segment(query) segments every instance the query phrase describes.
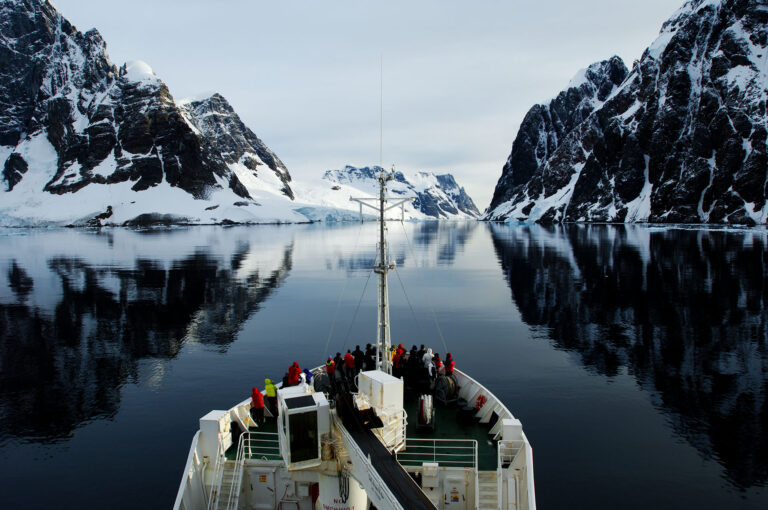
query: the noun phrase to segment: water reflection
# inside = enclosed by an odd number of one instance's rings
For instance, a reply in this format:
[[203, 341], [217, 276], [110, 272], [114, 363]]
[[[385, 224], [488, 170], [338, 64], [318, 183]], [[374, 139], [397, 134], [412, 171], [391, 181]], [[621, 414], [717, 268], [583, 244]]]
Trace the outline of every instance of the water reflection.
[[765, 230], [663, 230], [644, 227], [582, 226], [543, 227], [491, 225], [494, 246], [516, 303], [526, 324], [543, 327], [556, 346], [577, 354], [582, 364], [593, 372], [611, 377], [626, 369], [645, 390], [652, 392], [659, 408], [667, 415], [675, 430], [705, 457], [714, 457], [724, 468], [726, 478], [739, 488], [765, 485], [768, 480], [768, 296], [768, 243]]
[[[202, 344], [221, 353], [227, 351], [245, 323], [285, 280], [298, 258], [304, 269], [321, 272], [328, 268], [348, 272], [370, 272], [376, 258], [375, 222], [362, 225], [199, 229], [141, 232], [118, 229], [97, 233], [82, 231], [34, 231], [18, 235], [5, 233], [0, 244], [0, 442], [14, 436], [26, 441], [48, 442], [70, 437], [73, 431], [86, 421], [113, 417], [119, 409], [123, 384], [139, 382], [139, 361], [174, 359], [185, 345]], [[390, 257], [400, 266], [411, 264], [421, 267], [437, 264], [451, 264], [478, 225], [474, 222], [452, 225], [389, 222]], [[151, 364], [149, 385], [160, 385], [165, 368], [163, 364]]]
[[[213, 247], [205, 246], [211, 240], [195, 238], [192, 247], [179, 246], [173, 237], [131, 232], [120, 233], [122, 244], [115, 247], [112, 234], [98, 235], [74, 232], [57, 233], [40, 247], [33, 236], [15, 240], [14, 250], [24, 253], [24, 257], [10, 259], [6, 272], [8, 292], [0, 292], [0, 439], [16, 436], [29, 440], [46, 442], [69, 436], [78, 425], [90, 419], [112, 417], [119, 408], [121, 386], [128, 381], [137, 382], [138, 361], [145, 358], [174, 358], [185, 343], [204, 343], [223, 350], [234, 340], [243, 323], [284, 281], [292, 266], [293, 243], [290, 239], [271, 244], [271, 253], [263, 246], [225, 237], [216, 238]], [[144, 245], [148, 248], [134, 258], [121, 250]]]
[[[477, 221], [452, 222], [438, 221], [410, 222], [387, 221], [387, 234], [388, 260], [394, 261], [397, 266], [412, 265], [420, 267], [431, 267], [435, 265], [453, 265], [457, 255], [464, 248], [479, 225]], [[347, 239], [347, 246], [354, 248], [346, 253], [339, 250], [328, 254], [325, 265], [327, 269], [341, 269], [350, 273], [370, 270], [376, 264], [378, 247], [373, 240], [377, 238], [379, 228], [373, 221], [360, 226], [345, 225], [333, 234]]]

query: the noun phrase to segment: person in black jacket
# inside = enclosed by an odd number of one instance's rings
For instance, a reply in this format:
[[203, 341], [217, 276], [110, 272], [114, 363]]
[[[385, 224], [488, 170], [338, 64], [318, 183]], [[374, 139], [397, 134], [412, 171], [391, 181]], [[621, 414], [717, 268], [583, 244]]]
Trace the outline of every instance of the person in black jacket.
[[375, 370], [375, 358], [376, 354], [375, 349], [370, 345], [372, 344], [367, 344], [366, 347], [364, 362], [364, 366], [365, 370]]
[[356, 349], [352, 352], [355, 362], [355, 369], [354, 374], [357, 375], [362, 370], [364, 363], [364, 359], [365, 355], [361, 349], [359, 345], [356, 345]]
[[344, 374], [344, 370], [343, 366], [344, 366], [343, 358], [340, 352], [337, 352], [333, 360], [335, 367], [335, 376], [337, 380], [343, 378]]
[[405, 380], [406, 384], [411, 387], [415, 386], [417, 380], [419, 376], [419, 372], [422, 365], [420, 359], [418, 356], [418, 351], [415, 344], [413, 345], [409, 353], [408, 360], [406, 366], [406, 376]]

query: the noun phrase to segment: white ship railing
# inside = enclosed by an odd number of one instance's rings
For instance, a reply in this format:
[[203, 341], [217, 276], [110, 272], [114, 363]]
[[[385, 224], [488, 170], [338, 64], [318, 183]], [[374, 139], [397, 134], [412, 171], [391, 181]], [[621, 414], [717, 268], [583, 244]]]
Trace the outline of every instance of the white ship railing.
[[211, 481], [211, 487], [208, 498], [207, 505], [207, 510], [214, 510], [217, 506], [217, 501], [219, 498], [219, 493], [223, 472], [223, 468], [226, 461], [225, 452], [222, 442], [221, 435], [218, 436], [218, 444], [217, 457]]
[[246, 433], [240, 436], [232, 481], [227, 499], [227, 503], [226, 510], [232, 510], [236, 509], [238, 505], [240, 489], [242, 484], [243, 471], [244, 467], [244, 456]]
[[207, 457], [200, 459], [198, 452], [198, 444], [200, 433], [199, 430], [193, 438], [185, 467], [181, 485], [180, 485], [174, 505], [173, 510], [185, 510], [197, 508], [202, 508], [205, 504], [205, 500], [207, 493], [204, 482], [204, 476], [208, 461]]
[[381, 430], [380, 437], [381, 441], [391, 450], [398, 451], [402, 449], [406, 440], [407, 414], [404, 410], [392, 416]]
[[[520, 461], [515, 465], [518, 456], [525, 448], [526, 442], [522, 440], [502, 440], [498, 442], [497, 455], [498, 504], [500, 508], [506, 491], [506, 500], [509, 505], [514, 505], [513, 509], [520, 509], [521, 497], [521, 478], [519, 474]], [[514, 494], [508, 494], [509, 485], [506, 480], [513, 479]], [[523, 466], [527, 467], [527, 463], [523, 460]]]
[[498, 465], [501, 469], [505, 465], [511, 465], [515, 460], [520, 451], [524, 448], [525, 442], [521, 440], [508, 441], [502, 440], [498, 442]]
[[433, 439], [407, 438], [405, 442], [405, 449], [397, 453], [397, 460], [404, 466], [420, 465], [426, 462], [437, 463], [444, 466], [451, 467], [471, 468], [476, 470], [478, 466], [478, 448], [476, 440], [462, 439]]
[[244, 459], [254, 460], [271, 461], [280, 460], [281, 458], [278, 433], [266, 432], [248, 432], [241, 435], [241, 442], [244, 452]]

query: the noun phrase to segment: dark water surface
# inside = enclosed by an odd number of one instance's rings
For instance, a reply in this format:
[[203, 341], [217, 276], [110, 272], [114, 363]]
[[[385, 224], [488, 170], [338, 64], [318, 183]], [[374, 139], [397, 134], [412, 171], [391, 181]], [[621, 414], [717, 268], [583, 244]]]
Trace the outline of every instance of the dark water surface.
[[[504, 226], [475, 223], [393, 223], [389, 225], [391, 250], [399, 268], [389, 280], [394, 343], [428, 343], [444, 356], [447, 347], [461, 367], [493, 391], [521, 421], [533, 447], [539, 509], [690, 508], [768, 508], [768, 238], [766, 230], [666, 229], [638, 226]], [[375, 257], [375, 224], [335, 226], [211, 227], [155, 231], [0, 230], [0, 490], [3, 508], [171, 508], [198, 418], [212, 409], [225, 409], [246, 398], [265, 376], [279, 379], [292, 361], [317, 366], [329, 354], [372, 341], [375, 335], [376, 280], [368, 277]]]

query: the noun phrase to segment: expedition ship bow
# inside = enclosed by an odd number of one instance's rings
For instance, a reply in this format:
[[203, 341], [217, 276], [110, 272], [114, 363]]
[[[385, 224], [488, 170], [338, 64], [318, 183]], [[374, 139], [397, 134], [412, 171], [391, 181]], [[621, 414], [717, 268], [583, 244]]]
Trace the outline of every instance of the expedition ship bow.
[[535, 499], [532, 450], [521, 424], [499, 399], [474, 379], [459, 370], [433, 377], [428, 385], [414, 384], [407, 389], [404, 379], [393, 376], [389, 322], [387, 274], [395, 266], [387, 261], [385, 212], [408, 199], [386, 197], [386, 182], [392, 178], [383, 172], [379, 176], [380, 190], [378, 199], [354, 199], [362, 206], [374, 207], [379, 213], [378, 261], [374, 268], [379, 281], [375, 369], [359, 372], [351, 381], [337, 376], [330, 380], [323, 365], [313, 370], [311, 382], [277, 389], [277, 414], [265, 407], [266, 421], [259, 427], [251, 415], [252, 399], [248, 399], [227, 410], [213, 410], [200, 419], [200, 428], [193, 439], [173, 510], [228, 510], [283, 509], [314, 510], [416, 509], [465, 510], [476, 509], [535, 510]]

